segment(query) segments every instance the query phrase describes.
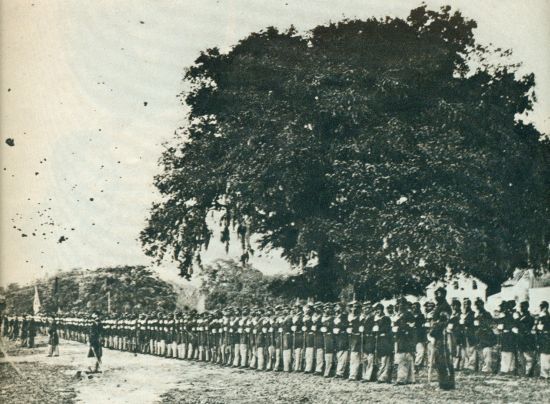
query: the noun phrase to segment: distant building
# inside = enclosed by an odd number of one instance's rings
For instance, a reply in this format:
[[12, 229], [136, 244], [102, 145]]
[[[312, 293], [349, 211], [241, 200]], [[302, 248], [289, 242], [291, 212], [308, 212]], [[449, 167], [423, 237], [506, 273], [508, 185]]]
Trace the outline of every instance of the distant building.
[[476, 277], [466, 275], [461, 273], [462, 274], [448, 275], [445, 280], [432, 282], [426, 289], [426, 297], [428, 300], [435, 301], [435, 290], [443, 286], [447, 292], [447, 298], [449, 301], [455, 298], [461, 300], [467, 297], [473, 301], [479, 298], [485, 301], [486, 297], [487, 285]]
[[532, 269], [516, 269], [512, 277], [501, 285], [501, 292], [496, 294], [489, 296], [487, 305], [491, 310], [495, 310], [503, 300], [515, 300], [517, 304], [522, 301], [528, 301], [530, 305], [530, 311], [537, 312], [540, 302], [544, 300], [550, 301], [550, 274], [546, 274], [542, 276], [537, 277]]

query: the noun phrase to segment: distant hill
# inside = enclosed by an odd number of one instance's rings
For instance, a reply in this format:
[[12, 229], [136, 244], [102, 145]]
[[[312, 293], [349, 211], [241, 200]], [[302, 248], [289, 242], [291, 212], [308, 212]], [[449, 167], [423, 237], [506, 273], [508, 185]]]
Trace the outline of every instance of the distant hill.
[[111, 311], [117, 313], [136, 313], [156, 311], [173, 312], [176, 308], [180, 309], [186, 306], [195, 307], [199, 299], [198, 290], [192, 286], [182, 287], [162, 280], [149, 269], [143, 266], [119, 266], [92, 270], [78, 269], [62, 272], [55, 276], [43, 279], [31, 285], [21, 286], [17, 284], [11, 284], [0, 290], [0, 294], [5, 296], [6, 310], [17, 313], [32, 313], [35, 284], [38, 289], [43, 311], [52, 313], [59, 309], [64, 312], [88, 312], [96, 310], [106, 313], [108, 304], [108, 296], [110, 292]]

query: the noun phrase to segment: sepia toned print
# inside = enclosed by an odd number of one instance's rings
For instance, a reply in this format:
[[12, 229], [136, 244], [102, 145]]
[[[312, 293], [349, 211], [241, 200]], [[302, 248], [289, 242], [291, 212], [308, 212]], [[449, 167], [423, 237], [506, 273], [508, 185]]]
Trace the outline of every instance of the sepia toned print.
[[1, 120], [0, 397], [4, 402], [165, 403], [424, 402], [544, 402], [549, 393], [550, 352], [549, 129], [550, 77], [546, 2], [467, 2], [295, 1], [76, 2], [50, 1], [2, 2]]

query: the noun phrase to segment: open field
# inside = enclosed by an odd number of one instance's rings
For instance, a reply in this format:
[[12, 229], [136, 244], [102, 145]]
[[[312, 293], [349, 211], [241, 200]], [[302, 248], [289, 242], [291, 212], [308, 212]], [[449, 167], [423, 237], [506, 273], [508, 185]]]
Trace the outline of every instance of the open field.
[[351, 382], [301, 374], [288, 374], [224, 368], [210, 364], [169, 359], [105, 350], [103, 373], [89, 376], [84, 372], [91, 363], [86, 357], [87, 347], [76, 342], [62, 341], [60, 348], [60, 357], [47, 358], [44, 338], [39, 338], [40, 347], [31, 350], [16, 348], [13, 343], [2, 343], [2, 350], [8, 354], [0, 359], [0, 402], [11, 403], [156, 403], [343, 403], [366, 402], [421, 402], [426, 403], [459, 402], [494, 403], [502, 402], [533, 403], [550, 402], [550, 382], [525, 378], [467, 375], [459, 374], [457, 378], [457, 390], [450, 392], [439, 391], [434, 381], [428, 385], [425, 374], [421, 373], [417, 384], [408, 386], [397, 386], [384, 384]]

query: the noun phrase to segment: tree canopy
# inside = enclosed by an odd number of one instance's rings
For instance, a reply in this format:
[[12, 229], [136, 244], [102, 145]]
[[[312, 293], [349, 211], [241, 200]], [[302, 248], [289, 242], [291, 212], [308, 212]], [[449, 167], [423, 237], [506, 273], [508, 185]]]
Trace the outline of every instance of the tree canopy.
[[[255, 249], [277, 248], [299, 272], [300, 284], [307, 285], [309, 295], [334, 300], [341, 289], [351, 284], [360, 297], [378, 298], [400, 293], [419, 293], [429, 282], [444, 276], [448, 270], [474, 275], [495, 288], [518, 266], [548, 267], [549, 220], [549, 142], [532, 126], [517, 119], [531, 109], [534, 101], [534, 75], [517, 77], [518, 66], [507, 61], [511, 51], [492, 50], [476, 42], [473, 31], [477, 23], [446, 7], [434, 12], [423, 6], [412, 10], [407, 20], [396, 18], [342, 21], [316, 27], [302, 36], [292, 28], [283, 33], [272, 27], [246, 37], [225, 54], [215, 48], [204, 51], [186, 72], [185, 81], [190, 88], [181, 95], [189, 108], [188, 124], [176, 132], [176, 143], [168, 146], [161, 159], [162, 171], [154, 181], [164, 199], [154, 204], [141, 238], [146, 253], [161, 260], [168, 254], [179, 263], [181, 276], [190, 277], [214, 231], [208, 214], [218, 211], [223, 242], [230, 243], [230, 227], [237, 229], [245, 263]], [[249, 242], [251, 234], [260, 239], [256, 246]]]
[[200, 275], [202, 282], [200, 290], [201, 294], [205, 297], [205, 309], [223, 308], [231, 305], [242, 306], [263, 306], [267, 304], [284, 303], [283, 299], [275, 295], [272, 290], [272, 283], [279, 278], [265, 276], [262, 272], [254, 268], [248, 264], [243, 265], [232, 260], [218, 260], [210, 265], [205, 265]]
[[107, 314], [108, 306], [106, 294], [110, 293], [112, 313], [148, 313], [154, 311], [163, 311], [172, 312], [176, 307], [177, 293], [173, 285], [166, 282], [155, 276], [151, 270], [142, 266], [116, 266], [118, 267], [99, 268], [95, 270], [82, 270], [76, 269], [58, 274], [38, 281], [32, 285], [20, 286], [16, 284], [10, 284], [5, 292], [8, 311], [20, 314], [33, 312], [34, 285], [37, 287], [43, 311], [47, 313], [56, 313], [58, 309], [63, 312], [84, 312], [99, 311]]

